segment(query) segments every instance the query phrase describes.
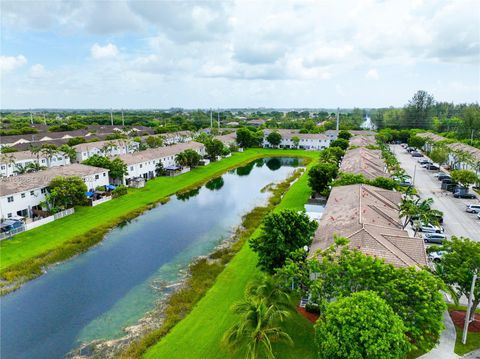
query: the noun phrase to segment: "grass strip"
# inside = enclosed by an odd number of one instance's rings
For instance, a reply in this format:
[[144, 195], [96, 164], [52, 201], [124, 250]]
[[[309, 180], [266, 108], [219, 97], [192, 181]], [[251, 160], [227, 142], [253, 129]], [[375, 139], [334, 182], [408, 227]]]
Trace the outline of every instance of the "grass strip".
[[233, 168], [238, 167], [258, 158], [267, 157], [298, 157], [313, 158], [315, 154], [307, 151], [289, 150], [250, 149], [240, 153], [234, 153], [232, 156], [204, 167], [200, 167], [177, 177], [161, 177], [147, 182], [146, 188], [140, 189], [129, 189], [129, 194], [95, 207], [78, 207], [75, 214], [18, 235], [9, 240], [0, 241], [0, 294], [3, 295], [17, 288], [23, 283], [42, 274], [44, 267], [67, 259], [86, 250], [101, 241], [106, 233], [119, 224], [136, 217], [145, 211], [168, 199], [170, 195], [197, 187]]
[[[205, 358], [214, 359], [223, 359], [229, 356], [221, 344], [221, 339], [225, 331], [238, 319], [230, 310], [231, 305], [242, 298], [246, 284], [260, 274], [260, 270], [256, 267], [257, 257], [247, 244], [243, 244], [240, 250], [220, 274], [214, 284], [198, 302], [190, 313], [182, 320], [164, 337], [144, 354], [142, 358], [180, 358], [201, 359]], [[277, 358], [295, 358], [312, 359], [316, 357], [314, 342], [314, 334], [313, 325], [294, 311], [291, 318], [285, 324], [285, 329], [291, 336], [296, 345], [274, 344], [274, 350]], [[303, 210], [304, 206], [311, 194], [308, 184], [308, 177], [305, 173], [288, 190], [274, 210], [277, 211], [287, 208], [295, 210]], [[251, 236], [259, 235], [261, 230], [257, 227]], [[124, 356], [123, 358], [136, 358], [136, 356]]]
[[302, 175], [303, 170], [296, 170], [291, 176], [284, 181], [269, 189], [272, 194], [270, 197], [266, 206], [259, 206], [255, 208], [242, 218], [242, 222], [235, 234], [233, 244], [227, 247], [222, 247], [213, 252], [208, 258], [203, 258], [192, 263], [189, 268], [190, 276], [183, 287], [179, 290], [171, 295], [167, 301], [164, 313], [164, 321], [161, 327], [151, 332], [139, 340], [131, 344], [120, 357], [124, 359], [140, 358], [146, 351], [164, 336], [179, 322], [190, 312], [195, 305], [213, 285], [217, 277], [234, 256], [240, 251], [248, 239], [260, 225], [263, 218], [277, 206], [280, 202], [283, 195], [288, 189], [292, 183]]

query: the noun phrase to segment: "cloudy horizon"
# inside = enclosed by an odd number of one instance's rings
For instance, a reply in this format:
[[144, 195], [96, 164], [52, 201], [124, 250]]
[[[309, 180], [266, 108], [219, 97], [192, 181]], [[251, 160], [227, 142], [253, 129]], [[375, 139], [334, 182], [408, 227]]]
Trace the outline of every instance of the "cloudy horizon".
[[436, 100], [460, 103], [478, 102], [480, 90], [480, 4], [476, 1], [294, 1], [1, 1], [2, 50], [0, 60], [1, 82], [0, 108], [131, 108], [337, 108], [403, 106], [419, 88], [430, 92]]

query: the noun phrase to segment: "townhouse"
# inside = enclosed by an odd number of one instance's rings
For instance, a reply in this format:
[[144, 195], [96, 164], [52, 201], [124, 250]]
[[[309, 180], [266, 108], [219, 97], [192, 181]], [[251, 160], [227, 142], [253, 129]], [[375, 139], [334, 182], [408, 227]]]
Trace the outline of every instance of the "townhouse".
[[[278, 147], [287, 149], [292, 148], [297, 148], [307, 150], [321, 150], [329, 147], [331, 140], [328, 136], [322, 133], [316, 134], [303, 134], [298, 131], [300, 130], [280, 129], [268, 129], [264, 131], [263, 148], [269, 148], [273, 146], [267, 141], [267, 136], [272, 132], [278, 132], [282, 137], [281, 141]], [[293, 140], [295, 137], [298, 138], [298, 145]]]
[[131, 181], [136, 178], [143, 178], [147, 180], [156, 177], [156, 168], [159, 163], [162, 163], [163, 167], [167, 169], [176, 167], [176, 163], [175, 159], [176, 155], [188, 149], [194, 150], [203, 157], [206, 154], [204, 145], [194, 141], [184, 143], [180, 143], [170, 146], [161, 147], [133, 153], [118, 156], [121, 160], [125, 162], [127, 166], [128, 174], [123, 178], [123, 183], [130, 184]]
[[429, 153], [434, 147], [436, 143], [445, 143], [446, 148], [450, 151], [448, 158], [447, 163], [452, 169], [464, 169], [480, 172], [480, 149], [474, 147], [463, 143], [456, 142], [452, 143], [448, 143], [449, 139], [429, 132], [416, 134], [418, 136], [427, 139], [423, 149]]
[[70, 157], [62, 152], [55, 153], [51, 157], [41, 153], [35, 154], [30, 151], [20, 151], [8, 153], [0, 154], [0, 176], [5, 177], [18, 175], [16, 173], [21, 173], [30, 165], [37, 163], [39, 166], [48, 168], [53, 167], [69, 165], [70, 163]]
[[139, 143], [132, 140], [127, 139], [123, 140], [98, 141], [96, 142], [85, 143], [79, 144], [73, 147], [76, 153], [76, 162], [79, 163], [95, 155], [105, 156], [110, 157], [131, 153], [138, 151], [139, 147]]
[[109, 185], [108, 170], [101, 168], [79, 164], [72, 164], [59, 167], [52, 167], [46, 170], [12, 177], [4, 177], [0, 179], [0, 216], [1, 220], [18, 216], [25, 217], [32, 217], [35, 210], [41, 210], [41, 204], [45, 199], [48, 192], [48, 186], [52, 179], [58, 176], [65, 177], [77, 176], [83, 179], [89, 191], [93, 191], [99, 186]]
[[323, 250], [334, 244], [336, 236], [346, 237], [349, 241], [349, 247], [357, 249], [367, 255], [382, 258], [386, 262], [398, 267], [404, 267], [411, 266], [419, 268], [427, 265], [427, 261], [424, 241], [419, 238], [411, 238], [403, 228], [399, 206], [402, 197], [401, 193], [362, 184], [355, 184], [338, 187], [334, 187], [331, 192], [310, 249], [309, 256], [313, 258], [318, 250]]

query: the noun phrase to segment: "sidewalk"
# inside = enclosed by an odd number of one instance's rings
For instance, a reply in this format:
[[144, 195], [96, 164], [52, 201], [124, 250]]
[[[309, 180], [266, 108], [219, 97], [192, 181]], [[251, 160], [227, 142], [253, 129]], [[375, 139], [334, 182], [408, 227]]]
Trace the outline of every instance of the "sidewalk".
[[[445, 329], [442, 333], [439, 342], [436, 347], [429, 352], [418, 358], [421, 359], [450, 359], [459, 358], [461, 357], [454, 353], [454, 350], [456, 338], [456, 333], [455, 328], [453, 323], [447, 310], [444, 314], [444, 319]], [[469, 359], [476, 358], [473, 357]]]

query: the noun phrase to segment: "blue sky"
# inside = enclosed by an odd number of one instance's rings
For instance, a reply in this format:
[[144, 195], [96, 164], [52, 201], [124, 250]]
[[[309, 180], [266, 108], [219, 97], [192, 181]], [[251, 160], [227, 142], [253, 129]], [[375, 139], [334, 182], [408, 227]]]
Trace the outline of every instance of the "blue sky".
[[0, 107], [5, 108], [198, 108], [221, 107], [373, 107], [402, 106], [419, 89], [430, 91], [438, 101], [479, 102], [480, 88], [480, 1], [434, 1], [411, 0], [407, 1], [342, 0], [310, 1], [154, 1], [106, 1], [48, 1], [2, 0], [1, 7]]

